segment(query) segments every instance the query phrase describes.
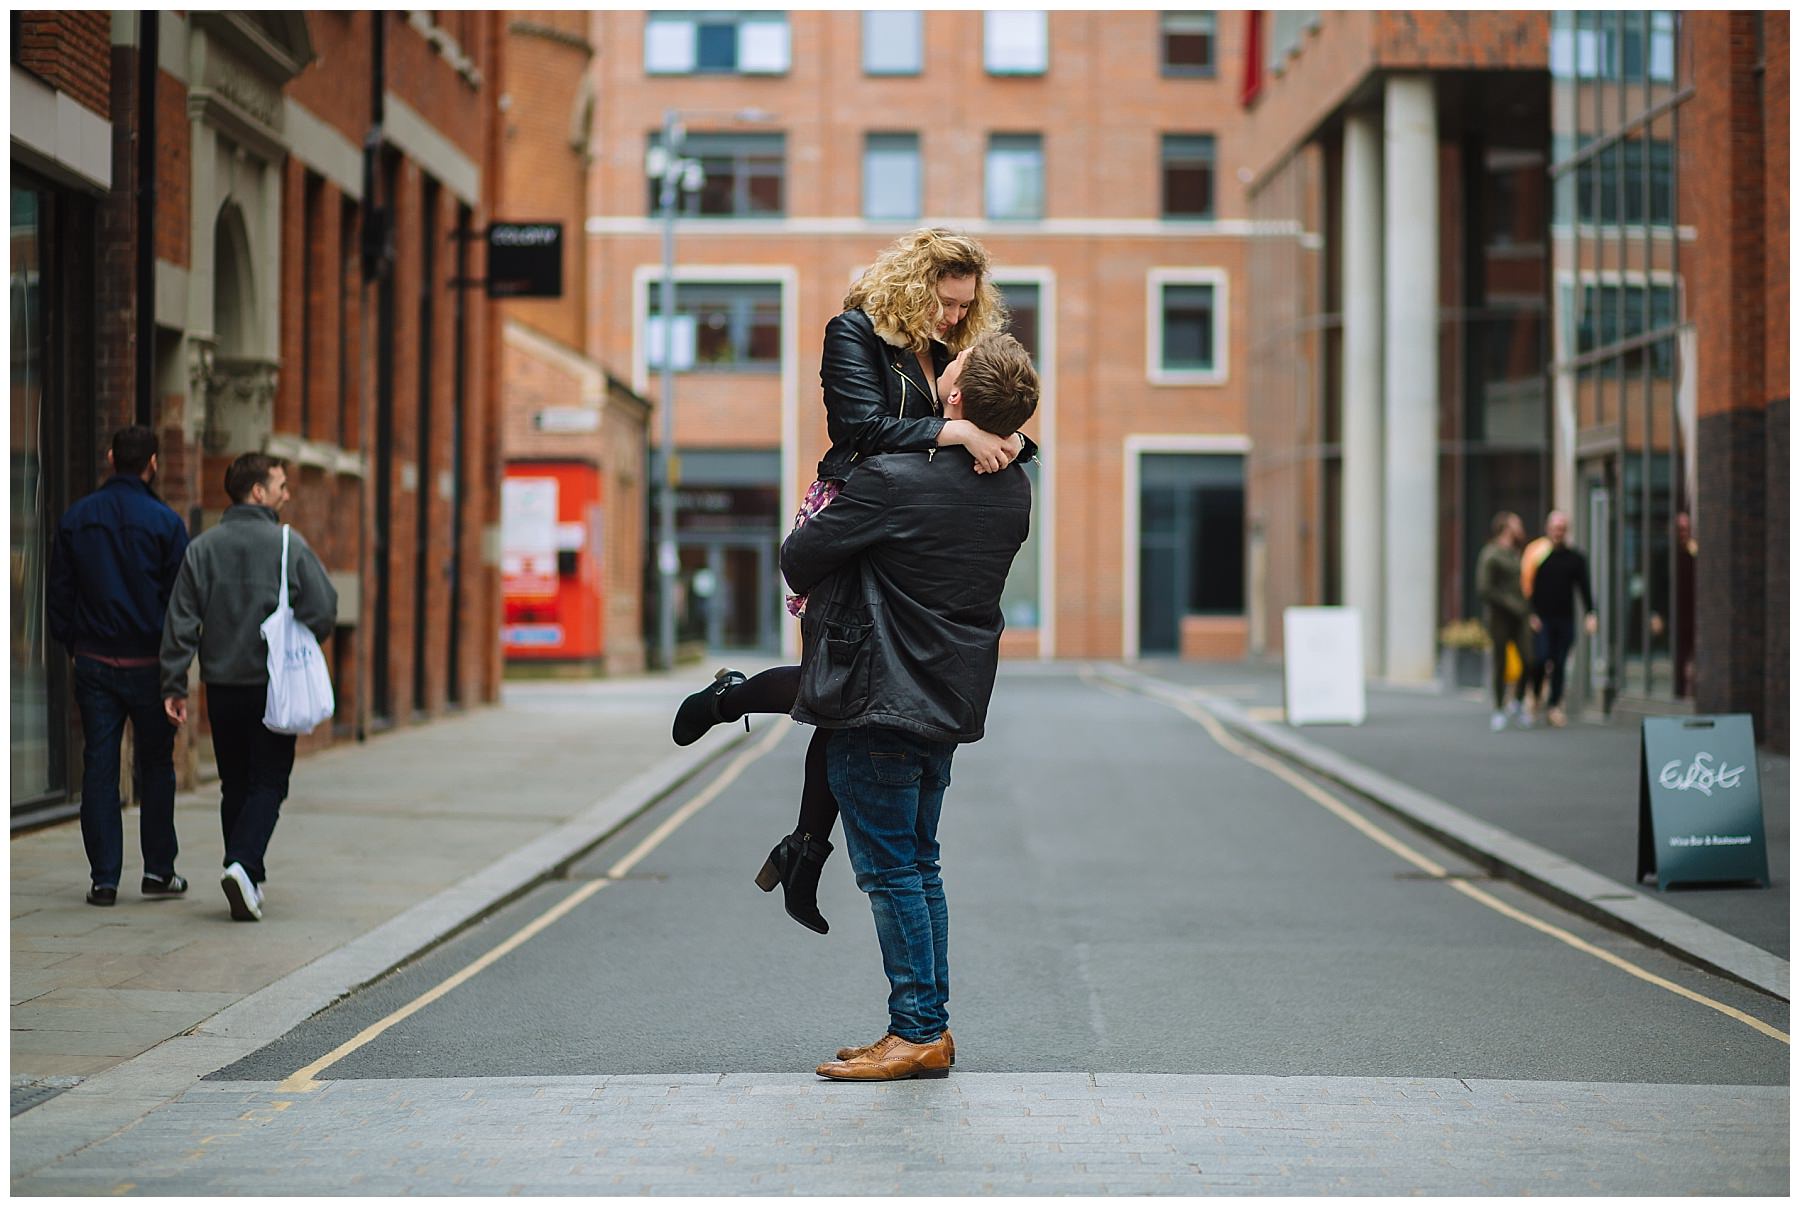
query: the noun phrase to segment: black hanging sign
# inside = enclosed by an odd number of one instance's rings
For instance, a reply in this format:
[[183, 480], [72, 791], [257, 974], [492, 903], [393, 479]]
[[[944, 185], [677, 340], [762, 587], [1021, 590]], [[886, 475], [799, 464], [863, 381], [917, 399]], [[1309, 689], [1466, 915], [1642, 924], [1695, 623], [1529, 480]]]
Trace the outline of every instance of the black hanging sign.
[[1646, 718], [1642, 721], [1639, 766], [1639, 841], [1637, 879], [1655, 873], [1660, 891], [1674, 884], [1726, 883], [1770, 885], [1760, 789], [1751, 717], [1743, 714], [1680, 718]]
[[551, 222], [493, 223], [487, 229], [487, 295], [492, 298], [559, 298], [562, 294], [563, 224]]

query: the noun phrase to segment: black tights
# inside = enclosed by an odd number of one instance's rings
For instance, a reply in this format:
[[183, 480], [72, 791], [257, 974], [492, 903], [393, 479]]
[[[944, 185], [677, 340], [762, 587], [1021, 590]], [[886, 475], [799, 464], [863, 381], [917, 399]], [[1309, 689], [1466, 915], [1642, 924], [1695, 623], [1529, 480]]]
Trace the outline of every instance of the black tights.
[[[726, 692], [719, 700], [719, 713], [724, 721], [735, 721], [749, 713], [790, 714], [796, 701], [800, 677], [800, 666], [781, 666], [761, 672]], [[826, 748], [831, 732], [815, 728], [805, 756], [805, 772], [799, 814], [795, 832], [827, 841], [839, 814], [838, 805], [830, 790], [827, 777]]]

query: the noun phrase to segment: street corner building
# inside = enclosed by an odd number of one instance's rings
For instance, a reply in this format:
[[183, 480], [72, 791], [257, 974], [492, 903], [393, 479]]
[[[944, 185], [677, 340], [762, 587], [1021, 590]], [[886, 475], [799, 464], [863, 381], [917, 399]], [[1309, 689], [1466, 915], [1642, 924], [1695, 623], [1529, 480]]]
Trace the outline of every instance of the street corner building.
[[1394, 681], [1432, 679], [1442, 625], [1480, 614], [1474, 567], [1494, 512], [1517, 511], [1535, 536], [1550, 508], [1564, 510], [1592, 568], [1600, 629], [1571, 665], [1571, 697], [1592, 716], [1687, 711], [1752, 714], [1759, 740], [1784, 750], [1788, 741], [1788, 14], [1612, 10], [1538, 13], [1274, 12], [1245, 18], [1264, 49], [1246, 82], [1246, 171], [1252, 216], [1304, 232], [1297, 240], [1257, 242], [1251, 273], [1249, 523], [1262, 558], [1253, 597], [1276, 644], [1285, 605], [1328, 603], [1361, 609], [1366, 667]]
[[[43, 630], [44, 579], [51, 539], [62, 510], [101, 481], [110, 432], [134, 421], [154, 428], [162, 444], [156, 491], [200, 533], [225, 509], [224, 470], [242, 452], [263, 451], [288, 461], [294, 500], [284, 514], [318, 553], [339, 588], [338, 628], [324, 646], [339, 700], [335, 722], [302, 741], [303, 750], [498, 698], [500, 322], [478, 281], [498, 174], [500, 18], [488, 13], [13, 11], [12, 16], [12, 793], [14, 821], [67, 811], [81, 760], [65, 654]], [[191, 784], [206, 743], [188, 743], [184, 775]]]

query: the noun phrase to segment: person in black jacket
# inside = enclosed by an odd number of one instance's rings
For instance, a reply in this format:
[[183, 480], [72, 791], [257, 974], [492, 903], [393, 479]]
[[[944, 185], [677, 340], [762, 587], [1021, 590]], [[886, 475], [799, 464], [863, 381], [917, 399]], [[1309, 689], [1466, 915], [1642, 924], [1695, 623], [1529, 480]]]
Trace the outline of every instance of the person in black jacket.
[[1545, 671], [1549, 669], [1550, 691], [1546, 713], [1549, 724], [1556, 727], [1566, 726], [1566, 714], [1562, 707], [1567, 661], [1575, 640], [1575, 594], [1579, 590], [1585, 610], [1585, 629], [1591, 635], [1597, 633], [1598, 621], [1586, 557], [1568, 544], [1569, 520], [1565, 513], [1553, 510], [1546, 519], [1545, 532], [1553, 547], [1536, 569], [1530, 596], [1530, 624], [1534, 634], [1534, 663], [1530, 671], [1533, 697], [1540, 697]]
[[175, 728], [164, 715], [159, 688], [158, 654], [165, 613], [189, 540], [185, 523], [150, 489], [157, 470], [158, 438], [149, 428], [133, 425], [115, 432], [106, 458], [114, 474], [97, 490], [72, 506], [59, 523], [49, 569], [46, 606], [50, 633], [73, 656], [75, 692], [84, 734], [81, 828], [90, 870], [89, 905], [114, 905], [123, 865], [123, 832], [119, 789], [121, 740], [128, 718], [134, 730], [135, 775], [141, 802], [140, 844], [145, 865], [140, 891], [150, 897], [179, 896], [188, 886], [173, 868], [178, 849], [174, 820], [175, 775], [172, 756]]
[[[1036, 446], [1021, 433], [996, 434], [944, 412], [938, 380], [954, 357], [1005, 326], [1006, 310], [991, 280], [991, 259], [978, 241], [943, 230], [922, 228], [891, 243], [849, 289], [842, 312], [827, 323], [820, 375], [831, 443], [795, 521], [797, 528], [831, 502], [851, 468], [875, 453], [961, 446], [971, 454], [974, 473], [995, 472], [1036, 455]], [[816, 735], [808, 750], [800, 813], [794, 829], [770, 853], [756, 879], [765, 893], [782, 884], [785, 911], [804, 926], [824, 935], [829, 926], [816, 907], [816, 890], [838, 811], [825, 774], [823, 735]], [[721, 669], [711, 684], [685, 698], [672, 724], [672, 740], [685, 747], [716, 725], [757, 713], [792, 713], [801, 668], [783, 665], [748, 677], [733, 669]], [[796, 594], [787, 603], [794, 616], [804, 615], [806, 597]]]
[[[841, 809], [845, 842], [860, 890], [868, 894], [890, 988], [886, 1034], [872, 1044], [846, 1049], [816, 1069], [820, 1076], [844, 1081], [946, 1076], [955, 1057], [948, 1029], [947, 911], [936, 834], [956, 746], [982, 738], [1004, 623], [999, 603], [1009, 570], [1030, 529], [1031, 487], [1021, 467], [978, 476], [965, 449], [878, 454], [860, 461], [832, 505], [792, 532], [782, 546], [781, 567], [792, 589], [808, 595], [799, 694], [792, 714], [825, 734], [829, 786]], [[1039, 387], [1029, 356], [1015, 338], [1003, 334], [987, 338], [956, 358], [943, 375], [946, 405], [990, 431], [1014, 431], [1035, 410]]]

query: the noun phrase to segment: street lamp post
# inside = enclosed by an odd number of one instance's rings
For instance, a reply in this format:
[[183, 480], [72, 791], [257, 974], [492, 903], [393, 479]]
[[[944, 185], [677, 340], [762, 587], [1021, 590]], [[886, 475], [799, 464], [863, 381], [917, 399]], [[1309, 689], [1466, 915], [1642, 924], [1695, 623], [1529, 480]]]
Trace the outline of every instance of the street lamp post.
[[[662, 260], [658, 302], [661, 318], [659, 379], [661, 419], [659, 440], [661, 465], [658, 483], [658, 531], [657, 554], [659, 594], [659, 653], [665, 670], [675, 667], [674, 589], [679, 569], [675, 524], [675, 489], [680, 475], [674, 436], [674, 375], [675, 285], [674, 274], [675, 224], [681, 193], [698, 191], [705, 181], [700, 162], [682, 156], [684, 130], [681, 121], [684, 110], [665, 109], [660, 154], [653, 153], [647, 165], [650, 175], [660, 180], [658, 200], [662, 223]], [[727, 115], [742, 122], [762, 122], [771, 116], [758, 109], [732, 111]], [[690, 117], [705, 111], [685, 111]]]
[[663, 160], [659, 200], [662, 216], [662, 272], [659, 290], [659, 310], [661, 315], [660, 396], [660, 438], [659, 511], [657, 561], [659, 573], [659, 653], [665, 670], [675, 667], [675, 624], [673, 592], [679, 565], [675, 534], [674, 488], [677, 471], [673, 427], [674, 281], [675, 216], [686, 167], [680, 154], [681, 131], [678, 112], [672, 109], [665, 112], [662, 141]]

